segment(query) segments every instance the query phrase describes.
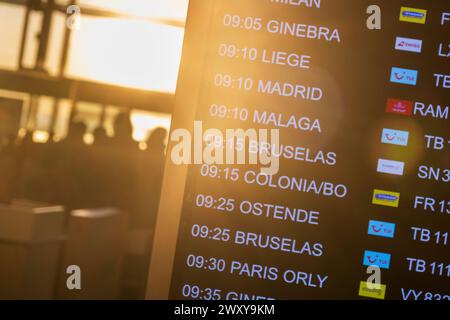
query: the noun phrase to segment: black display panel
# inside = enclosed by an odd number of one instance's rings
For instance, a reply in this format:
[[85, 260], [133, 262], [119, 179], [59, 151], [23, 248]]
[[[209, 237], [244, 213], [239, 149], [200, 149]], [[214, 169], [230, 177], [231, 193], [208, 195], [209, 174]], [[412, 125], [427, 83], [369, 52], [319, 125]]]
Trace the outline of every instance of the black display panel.
[[[169, 299], [218, 299], [450, 299], [450, 267], [448, 238], [450, 210], [450, 149], [449, 102], [450, 70], [449, 65], [450, 1], [435, 1], [295, 0], [214, 0], [213, 4], [204, 2], [204, 22], [193, 21], [202, 3], [191, 4], [186, 31], [186, 41], [179, 90], [184, 91], [195, 83], [199, 89], [186, 98], [195, 101], [195, 120], [202, 121], [203, 128], [265, 128], [280, 129], [280, 171], [274, 176], [261, 175], [256, 165], [189, 165], [185, 181], [179, 181], [182, 200], [180, 216], [178, 230], [158, 230], [178, 235], [170, 281]], [[381, 30], [370, 30], [367, 25], [367, 7], [377, 5], [381, 10]], [[372, 265], [380, 269], [381, 287], [369, 289], [367, 268]], [[189, 42], [194, 35], [202, 35], [203, 44]], [[185, 126], [191, 130], [194, 123], [185, 121]], [[192, 69], [202, 76], [191, 77]], [[187, 101], [176, 100], [179, 108]], [[158, 264], [158, 257], [154, 255], [152, 264]]]

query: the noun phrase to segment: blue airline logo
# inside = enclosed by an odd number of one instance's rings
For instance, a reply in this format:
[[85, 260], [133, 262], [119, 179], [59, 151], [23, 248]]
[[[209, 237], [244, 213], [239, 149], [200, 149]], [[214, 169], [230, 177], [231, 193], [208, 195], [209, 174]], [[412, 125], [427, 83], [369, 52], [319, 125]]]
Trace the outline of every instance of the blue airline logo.
[[410, 85], [414, 86], [417, 84], [418, 76], [418, 71], [416, 70], [407, 69], [395, 67], [393, 67], [391, 71], [390, 81], [393, 83], [396, 83]]
[[390, 264], [391, 256], [390, 254], [372, 251], [366, 250], [364, 254], [363, 265], [366, 266], [378, 266], [379, 268], [388, 269], [390, 268]]
[[387, 128], [384, 128], [382, 132], [382, 136], [381, 141], [383, 144], [390, 144], [402, 146], [408, 146], [409, 136], [409, 132], [407, 131], [396, 130]]
[[368, 234], [370, 235], [389, 238], [394, 238], [395, 232], [395, 224], [393, 223], [384, 222], [382, 221], [370, 220], [369, 223], [368, 230]]

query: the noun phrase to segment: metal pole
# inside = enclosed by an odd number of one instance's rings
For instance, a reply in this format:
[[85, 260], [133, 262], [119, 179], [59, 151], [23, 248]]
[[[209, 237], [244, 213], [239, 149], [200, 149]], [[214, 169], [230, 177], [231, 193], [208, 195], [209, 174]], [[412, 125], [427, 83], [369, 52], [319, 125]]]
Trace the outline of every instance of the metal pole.
[[[66, 69], [68, 57], [70, 42], [71, 37], [72, 33], [72, 30], [66, 26], [64, 34], [63, 43], [60, 62], [59, 65], [59, 75], [60, 77], [64, 77]], [[74, 5], [76, 5], [77, 1], [75, 0], [71, 0], [69, 4], [69, 6]]]
[[43, 11], [43, 18], [41, 30], [39, 37], [39, 44], [38, 53], [36, 58], [36, 62], [35, 69], [39, 71], [45, 71], [45, 65], [48, 48], [52, 19], [54, 7], [54, 0], [47, 0], [47, 2], [44, 6]]
[[22, 32], [21, 44], [20, 49], [18, 60], [18, 66], [19, 70], [24, 68], [23, 67], [23, 60], [25, 52], [26, 45], [26, 41], [28, 30], [30, 14], [31, 10], [31, 6], [30, 2], [27, 2], [26, 9], [25, 18], [23, 27]]

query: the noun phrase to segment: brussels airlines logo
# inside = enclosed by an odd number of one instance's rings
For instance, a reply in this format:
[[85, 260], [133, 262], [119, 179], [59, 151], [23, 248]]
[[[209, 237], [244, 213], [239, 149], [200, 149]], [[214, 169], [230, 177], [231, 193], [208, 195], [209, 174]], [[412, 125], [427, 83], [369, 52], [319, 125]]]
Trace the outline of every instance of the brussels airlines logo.
[[400, 14], [400, 21], [413, 23], [424, 24], [426, 23], [427, 11], [427, 10], [413, 8], [405, 7], [401, 7]]
[[391, 75], [390, 80], [392, 83], [396, 83], [410, 85], [415, 86], [417, 83], [418, 75], [418, 71], [416, 70], [407, 69], [395, 67], [393, 67], [391, 71]]
[[370, 220], [369, 222], [368, 233], [370, 235], [388, 238], [394, 238], [395, 232], [395, 224], [381, 221]]
[[390, 254], [372, 251], [366, 250], [364, 254], [363, 263], [364, 266], [377, 266], [381, 268], [388, 269], [390, 268], [390, 264], [391, 256]]
[[392, 207], [398, 207], [399, 205], [400, 197], [400, 193], [381, 190], [375, 189], [373, 195], [372, 203], [376, 205], [380, 205]]
[[396, 37], [395, 50], [405, 51], [419, 53], [421, 53], [422, 49], [422, 40], [408, 38], [400, 37]]
[[397, 161], [383, 159], [379, 159], [378, 161], [377, 170], [378, 173], [383, 173], [402, 176], [404, 172], [404, 168], [405, 164], [406, 163]]
[[409, 136], [409, 132], [407, 131], [403, 131], [384, 128], [382, 133], [382, 137], [381, 142], [385, 144], [390, 144], [403, 146], [407, 146], [408, 144]]
[[386, 108], [386, 112], [391, 113], [399, 114], [401, 115], [410, 116], [412, 115], [413, 105], [413, 101], [403, 100], [392, 99], [388, 99]]

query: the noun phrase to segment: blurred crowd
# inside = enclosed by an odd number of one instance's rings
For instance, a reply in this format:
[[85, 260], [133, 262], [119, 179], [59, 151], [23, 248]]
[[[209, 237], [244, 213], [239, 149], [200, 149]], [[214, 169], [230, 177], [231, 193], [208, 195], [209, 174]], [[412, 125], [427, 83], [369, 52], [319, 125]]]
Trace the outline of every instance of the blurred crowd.
[[146, 149], [142, 151], [132, 137], [133, 130], [129, 114], [124, 113], [117, 116], [114, 126], [114, 137], [109, 137], [103, 127], [97, 128], [94, 133], [94, 142], [91, 146], [83, 142], [87, 127], [82, 123], [71, 123], [66, 139], [55, 143], [51, 136], [45, 144], [33, 142], [32, 132], [27, 133], [23, 138], [19, 139], [15, 136], [3, 137], [0, 152], [0, 171], [2, 175], [0, 182], [0, 203], [8, 204], [15, 198], [66, 206], [67, 212], [74, 209], [89, 209], [110, 207], [117, 208], [126, 213], [131, 227], [152, 229], [155, 222], [160, 193], [165, 154], [165, 143], [168, 132], [162, 128], [155, 129], [149, 136]]
[[[73, 298], [119, 298], [113, 293], [120, 287], [120, 297], [127, 299], [142, 299], [145, 294], [145, 287], [162, 181], [167, 133], [166, 129], [158, 128], [152, 131], [147, 140], [145, 151], [133, 138], [133, 129], [129, 114], [123, 113], [117, 116], [114, 123], [114, 135], [110, 138], [103, 126], [95, 130], [93, 144], [86, 144], [84, 139], [87, 131], [86, 125], [80, 122], [71, 122], [67, 135], [63, 141], [55, 142], [54, 137], [50, 137], [47, 143], [34, 143], [32, 131], [20, 137], [14, 136], [0, 137], [0, 204], [8, 205], [17, 200], [22, 200], [53, 205], [61, 205], [65, 207], [67, 236], [63, 257], [84, 268], [86, 289]], [[78, 226], [70, 213], [78, 209], [87, 209], [91, 212], [106, 208], [116, 209], [124, 219], [117, 220], [117, 225], [92, 221], [89, 227], [70, 233], [71, 225]], [[98, 245], [86, 247], [82, 238], [89, 235], [89, 230], [94, 230], [100, 236], [91, 238], [99, 241]], [[46, 267], [47, 277], [52, 279], [52, 268]], [[119, 278], [115, 278], [113, 270], [121, 270]], [[40, 261], [36, 254], [32, 256], [36, 263]], [[110, 253], [96, 252], [100, 248]], [[13, 270], [2, 270], [7, 273]], [[106, 239], [112, 243], [105, 243]]]

